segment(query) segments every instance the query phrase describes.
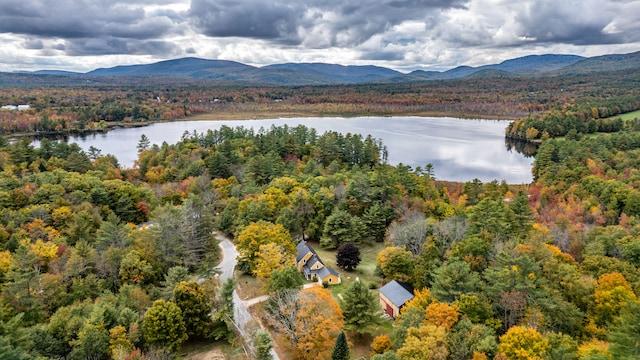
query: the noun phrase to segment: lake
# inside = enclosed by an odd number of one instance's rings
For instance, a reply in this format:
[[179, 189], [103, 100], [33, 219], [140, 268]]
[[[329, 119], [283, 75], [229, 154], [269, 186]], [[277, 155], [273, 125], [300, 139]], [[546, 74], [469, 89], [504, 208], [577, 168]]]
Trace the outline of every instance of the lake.
[[209, 129], [218, 129], [223, 125], [234, 127], [241, 126], [257, 130], [262, 127], [267, 128], [286, 124], [291, 127], [301, 124], [316, 129], [319, 135], [331, 129], [336, 132], [369, 135], [381, 139], [388, 149], [388, 163], [395, 165], [401, 163], [414, 168], [418, 166], [424, 167], [429, 163], [433, 164], [436, 179], [455, 181], [470, 181], [477, 178], [484, 182], [495, 180], [503, 180], [512, 184], [530, 183], [532, 179], [531, 170], [532, 159], [509, 148], [505, 143], [504, 130], [510, 121], [456, 119], [454, 118], [399, 117], [324, 118], [292, 118], [257, 120], [201, 121], [178, 121], [153, 124], [145, 127], [117, 129], [104, 133], [68, 137], [68, 142], [75, 142], [85, 150], [92, 146], [102, 150], [102, 154], [111, 154], [117, 157], [120, 164], [125, 167], [132, 167], [137, 157], [137, 144], [143, 134], [147, 136], [152, 144], [160, 144], [165, 141], [171, 144], [178, 142], [185, 131], [202, 133]]

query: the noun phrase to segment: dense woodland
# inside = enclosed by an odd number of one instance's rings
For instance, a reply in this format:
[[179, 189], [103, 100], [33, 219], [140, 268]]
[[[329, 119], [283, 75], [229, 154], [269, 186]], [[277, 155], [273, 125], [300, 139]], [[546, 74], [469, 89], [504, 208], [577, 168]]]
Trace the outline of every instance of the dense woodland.
[[[77, 128], [103, 122], [160, 119], [225, 107], [296, 108], [297, 104], [339, 111], [437, 109], [523, 117], [507, 130], [507, 136], [538, 141], [533, 184], [518, 187], [496, 181], [459, 184], [435, 180], [431, 165], [415, 168], [387, 165], [385, 145], [373, 138], [332, 132], [321, 134], [303, 126], [252, 130], [227, 127], [204, 133], [185, 134], [178, 144], [150, 144], [143, 136], [138, 144], [139, 156], [135, 168], [123, 169], [112, 156], [45, 139], [37, 149], [26, 139], [0, 142], [0, 359], [165, 359], [174, 357], [182, 346], [199, 339], [227, 340], [239, 347], [233, 328], [232, 281], [220, 285], [213, 274], [219, 251], [212, 231], [218, 230], [234, 238], [240, 255], [239, 270], [261, 279], [271, 297], [265, 306], [267, 332], [256, 333], [256, 358], [266, 360], [271, 340], [291, 359], [345, 359], [345, 348], [365, 342], [370, 345], [370, 359], [620, 359], [639, 358], [640, 267], [640, 134], [637, 121], [607, 117], [639, 108], [637, 90], [611, 74], [589, 82], [583, 78], [471, 80], [425, 84], [303, 88], [225, 89], [178, 87], [155, 90], [108, 88], [14, 89], [1, 93], [0, 102], [31, 104], [35, 109], [23, 113], [1, 112], [4, 133], [44, 130]], [[339, 249], [345, 269], [357, 268], [359, 261], [349, 262], [354, 250], [384, 244], [377, 258], [377, 274], [385, 282], [395, 279], [413, 285], [417, 294], [388, 329], [380, 332], [380, 311], [374, 289], [383, 284], [354, 282], [340, 299], [323, 287], [300, 290], [301, 280], [293, 265], [296, 241], [309, 240], [326, 249]]]

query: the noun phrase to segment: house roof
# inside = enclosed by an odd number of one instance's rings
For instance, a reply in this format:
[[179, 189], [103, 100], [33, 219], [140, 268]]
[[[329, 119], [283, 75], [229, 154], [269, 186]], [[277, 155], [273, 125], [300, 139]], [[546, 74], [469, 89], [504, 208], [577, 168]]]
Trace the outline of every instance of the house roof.
[[[339, 273], [330, 267], [325, 265], [317, 254], [312, 247], [307, 245], [306, 241], [300, 241], [297, 246], [297, 255], [296, 262], [300, 262], [308, 253], [312, 253], [312, 257], [306, 262], [302, 268], [304, 275], [315, 274], [321, 279], [323, 279], [330, 274], [339, 277]], [[312, 270], [310, 269], [314, 264], [318, 262], [323, 265], [320, 269]]]
[[309, 252], [315, 255], [317, 255], [315, 251], [314, 251], [312, 247], [308, 246], [307, 242], [303, 240], [302, 240], [296, 246], [297, 250], [297, 254], [296, 261], [297, 262], [301, 261]]
[[400, 307], [413, 298], [414, 296], [413, 292], [411, 288], [408, 284], [401, 283], [395, 280], [391, 281], [380, 288], [380, 293], [387, 297], [394, 305]]
[[316, 263], [320, 263], [323, 267], [324, 265], [324, 264], [316, 254], [315, 254], [307, 261], [306, 266], [313, 267]]

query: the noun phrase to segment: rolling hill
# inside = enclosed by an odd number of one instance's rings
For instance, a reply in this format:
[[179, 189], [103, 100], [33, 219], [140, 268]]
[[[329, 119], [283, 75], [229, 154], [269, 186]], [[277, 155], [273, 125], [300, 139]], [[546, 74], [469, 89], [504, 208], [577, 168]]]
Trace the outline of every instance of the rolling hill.
[[491, 64], [477, 67], [461, 66], [445, 71], [427, 71], [419, 70], [406, 74], [390, 69], [372, 65], [350, 66], [322, 63], [287, 63], [257, 67], [227, 60], [213, 60], [190, 57], [163, 61], [150, 64], [126, 65], [98, 69], [85, 73], [78, 73], [50, 70], [42, 70], [30, 73], [20, 73], [21, 77], [16, 77], [16, 73], [0, 73], [0, 85], [12, 83], [24, 84], [29, 82], [28, 76], [39, 76], [33, 83], [38, 84], [49, 82], [58, 83], [89, 81], [132, 82], [144, 78], [149, 81], [172, 80], [194, 81], [207, 83], [253, 85], [284, 85], [288, 86], [381, 83], [395, 83], [472, 78], [536, 77], [588, 74], [595, 72], [608, 72], [629, 69], [640, 68], [640, 52], [626, 54], [616, 54], [586, 58], [574, 55], [563, 55], [553, 54], [525, 56], [504, 61], [498, 64]]

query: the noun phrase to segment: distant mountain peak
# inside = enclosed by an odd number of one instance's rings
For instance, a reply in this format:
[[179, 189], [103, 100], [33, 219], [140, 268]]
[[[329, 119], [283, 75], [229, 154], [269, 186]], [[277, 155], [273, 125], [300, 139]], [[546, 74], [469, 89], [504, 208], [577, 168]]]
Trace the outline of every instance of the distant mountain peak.
[[[228, 84], [295, 85], [326, 85], [445, 80], [465, 78], [489, 78], [567, 75], [640, 68], [640, 52], [626, 54], [613, 54], [586, 58], [575, 55], [551, 54], [529, 55], [479, 67], [459, 66], [443, 72], [419, 70], [406, 74], [380, 66], [370, 65], [345, 65], [317, 62], [276, 64], [260, 67], [256, 67], [229, 60], [216, 60], [193, 57], [165, 60], [149, 64], [123, 65], [98, 69], [85, 73], [77, 73], [54, 70], [42, 70], [23, 74], [59, 77], [75, 81], [90, 81], [103, 77], [117, 78], [122, 77], [156, 77], [210, 81]], [[37, 81], [47, 81], [42, 78]]]

